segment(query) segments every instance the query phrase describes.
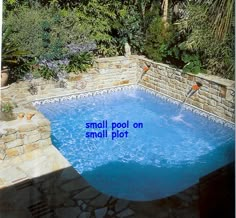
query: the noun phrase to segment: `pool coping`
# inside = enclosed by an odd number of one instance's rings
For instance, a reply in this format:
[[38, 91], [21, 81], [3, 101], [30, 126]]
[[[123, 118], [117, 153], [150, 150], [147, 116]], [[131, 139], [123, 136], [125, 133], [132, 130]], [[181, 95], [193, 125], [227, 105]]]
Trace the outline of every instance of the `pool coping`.
[[[78, 99], [91, 96], [95, 96], [101, 94], [114, 92], [124, 90], [125, 88], [128, 89], [138, 88], [149, 93], [150, 94], [154, 95], [164, 100], [172, 103], [175, 104], [181, 105], [182, 101], [181, 101], [163, 93], [161, 93], [151, 88], [145, 86], [141, 84], [129, 84], [125, 85], [121, 85], [116, 87], [105, 88], [101, 89], [96, 89], [92, 91], [88, 91], [78, 92], [71, 94], [62, 95], [49, 97], [45, 98], [41, 98], [31, 101], [34, 107], [35, 106], [43, 104], [57, 102], [67, 100]], [[232, 122], [218, 116], [214, 114], [199, 108], [193, 105], [186, 103], [183, 106], [183, 108], [206, 118], [213, 121], [214, 122], [219, 123], [223, 125], [232, 129], [235, 129], [235, 124]]]

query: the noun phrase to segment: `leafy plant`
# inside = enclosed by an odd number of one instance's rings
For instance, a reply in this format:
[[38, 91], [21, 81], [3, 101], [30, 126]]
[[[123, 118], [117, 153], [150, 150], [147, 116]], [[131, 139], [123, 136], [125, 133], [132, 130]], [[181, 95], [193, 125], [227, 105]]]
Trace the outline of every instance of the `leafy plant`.
[[152, 22], [149, 27], [147, 31], [146, 36], [144, 47], [144, 51], [147, 56], [152, 59], [156, 61], [162, 61], [168, 54], [168, 50], [170, 43], [171, 45], [172, 34], [171, 27], [164, 27], [164, 23], [158, 15]]
[[56, 76], [56, 75], [55, 71], [44, 65], [41, 65], [38, 69], [38, 71], [42, 78], [43, 77], [45, 79], [49, 80], [49, 79], [57, 77]]
[[12, 29], [6, 28], [3, 29], [2, 48], [2, 66], [6, 66], [11, 67], [18, 64], [23, 61], [23, 57], [28, 54], [26, 51], [22, 50], [19, 49], [19, 45], [17, 43], [13, 43], [15, 42], [9, 40], [11, 33], [12, 33], [11, 30]]
[[77, 73], [78, 71], [81, 72], [86, 72], [88, 68], [92, 66], [93, 62], [93, 57], [91, 53], [87, 52], [83, 52], [83, 53], [71, 55], [70, 60], [68, 66], [66, 68], [67, 72], [73, 72]]
[[201, 69], [202, 71], [202, 66], [199, 55], [195, 54], [189, 54], [185, 53], [182, 57], [182, 61], [183, 60], [185, 64], [183, 68], [183, 71], [186, 72], [194, 73], [195, 74], [200, 73]]
[[12, 113], [13, 108], [14, 108], [12, 104], [9, 102], [3, 102], [1, 106], [1, 111], [5, 113]]
[[115, 45], [115, 41], [112, 36], [112, 25], [111, 25], [116, 18], [116, 15], [114, 11], [114, 8], [111, 7], [112, 3], [110, 2], [107, 3], [102, 1], [96, 0], [90, 0], [80, 6], [77, 11], [77, 14], [79, 18], [80, 22], [85, 24], [85, 29], [88, 29], [90, 37], [89, 38], [95, 41], [97, 45], [97, 53], [98, 55], [107, 56], [111, 56], [116, 54], [117, 53], [117, 49]]
[[127, 41], [130, 45], [134, 53], [139, 53], [143, 48], [144, 37], [144, 33], [142, 30], [142, 19], [141, 14], [136, 10], [138, 9], [134, 6], [129, 6], [123, 5], [121, 9], [117, 12], [119, 16], [117, 18], [113, 23], [113, 37], [115, 38], [120, 55], [124, 53], [124, 46]]
[[179, 44], [182, 51], [193, 54], [199, 54], [199, 58], [201, 61], [203, 68], [207, 70], [207, 73], [212, 74], [231, 79], [234, 79], [234, 27], [231, 21], [231, 27], [230, 31], [225, 33], [223, 39], [221, 39], [215, 35], [216, 33], [209, 24], [212, 23], [212, 15], [209, 9], [209, 5], [205, 4], [189, 4], [187, 8], [188, 13], [188, 17], [178, 22], [179, 33], [185, 34], [185, 41]]
[[8, 13], [6, 15], [4, 18], [4, 26], [11, 27], [12, 31], [10, 41], [17, 43], [21, 49], [25, 49], [30, 52], [30, 56], [38, 58], [39, 60], [46, 59], [61, 59], [65, 54], [66, 56], [68, 50], [67, 47], [68, 44], [80, 44], [84, 42], [90, 41], [91, 25], [88, 25], [88, 23], [84, 23], [78, 14], [78, 9], [65, 9], [55, 8], [51, 6], [43, 7], [37, 3], [35, 3], [30, 7], [26, 4], [21, 5]]

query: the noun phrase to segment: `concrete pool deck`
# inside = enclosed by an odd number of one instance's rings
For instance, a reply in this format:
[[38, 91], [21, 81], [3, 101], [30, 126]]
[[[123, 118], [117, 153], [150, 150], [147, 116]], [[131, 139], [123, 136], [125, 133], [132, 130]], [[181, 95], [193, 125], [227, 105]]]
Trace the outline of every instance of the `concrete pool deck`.
[[[151, 217], [164, 218], [196, 218], [200, 217], [199, 201], [200, 188], [198, 184], [176, 195], [164, 199], [147, 202], [141, 202], [127, 201], [102, 194], [89, 185], [74, 169], [60, 153], [51, 143], [49, 125], [41, 114], [36, 112], [36, 114], [31, 121], [14, 120], [9, 122], [0, 122], [0, 130], [9, 129], [0, 135], [0, 217], [72, 217], [87, 218], [102, 217], [133, 217], [147, 218]], [[25, 112], [36, 111], [31, 102], [36, 100], [67, 95], [100, 89], [106, 89], [127, 84], [132, 85], [137, 84], [137, 80], [140, 76], [143, 65], [139, 65], [135, 59], [111, 58], [112, 63], [106, 63], [105, 58], [97, 62], [99, 74], [92, 69], [89, 73], [82, 76], [84, 81], [86, 81], [86, 87], [81, 89], [78, 87], [81, 80], [81, 75], [72, 75], [68, 81], [66, 88], [60, 88], [58, 82], [39, 79], [29, 82], [21, 82], [12, 84], [9, 88], [1, 90], [1, 101], [6, 102], [11, 101], [18, 105], [13, 111], [16, 116], [20, 112]], [[230, 94], [231, 87], [234, 82], [228, 82], [218, 87], [214, 82], [214, 85], [209, 85], [211, 94], [207, 97], [204, 89], [199, 98], [194, 96], [193, 103], [199, 100], [201, 108], [205, 109], [202, 101], [207, 102], [206, 107], [217, 107], [216, 114], [219, 115], [224, 114], [223, 118], [230, 120], [234, 117], [234, 110], [231, 110], [234, 100]], [[144, 76], [141, 83], [158, 91], [162, 92], [163, 86], [159, 89], [150, 83], [156, 83], [159, 78], [154, 78], [154, 73], [162, 77], [164, 76], [154, 72], [154, 64], [146, 76]], [[31, 95], [28, 90], [30, 84], [35, 84], [38, 90], [37, 95]], [[187, 86], [187, 81], [185, 85], [181, 84], [182, 93]], [[23, 129], [18, 129], [23, 122], [27, 122]], [[178, 77], [175, 82], [179, 87], [179, 74], [177, 70]], [[185, 75], [181, 80], [187, 80]], [[158, 64], [162, 69], [164, 65]], [[168, 71], [168, 75], [174, 73]], [[164, 84], [158, 82], [159, 86]], [[167, 79], [172, 80], [167, 75]], [[192, 82], [196, 80], [191, 78]], [[218, 108], [218, 99], [220, 103]], [[109, 65], [109, 69], [105, 68]], [[17, 142], [12, 143], [16, 139]]]

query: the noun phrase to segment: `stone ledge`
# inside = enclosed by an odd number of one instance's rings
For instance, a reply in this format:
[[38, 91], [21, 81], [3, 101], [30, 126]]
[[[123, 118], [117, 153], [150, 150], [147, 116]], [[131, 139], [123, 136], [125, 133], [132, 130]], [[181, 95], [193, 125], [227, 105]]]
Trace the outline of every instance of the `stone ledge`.
[[[1, 143], [0, 160], [5, 160], [24, 154], [36, 149], [41, 149], [41, 147], [45, 147], [47, 145], [51, 145], [50, 134], [51, 134], [50, 123], [42, 114], [36, 111], [33, 111], [35, 114], [31, 120], [26, 120], [26, 117], [22, 118], [23, 119], [18, 118], [18, 119], [12, 121], [2, 122], [0, 128], [0, 141]], [[25, 112], [26, 115], [29, 111], [26, 109], [21, 108], [21, 112]]]
[[[210, 82], [213, 82], [219, 85], [225, 86], [228, 87], [234, 88], [235, 84], [235, 81], [230, 80], [226, 79], [213, 75], [205, 74], [201, 73], [197, 74], [189, 73], [184, 73], [184, 75], [188, 75], [199, 78], [206, 80]], [[154, 61], [149, 59], [144, 56], [138, 56], [138, 59], [143, 61], [151, 63], [155, 65], [163, 67], [174, 70], [175, 71], [178, 73], [180, 72], [182, 73], [184, 72], [180, 69], [173, 67], [170, 66], [170, 65], [157, 62]]]

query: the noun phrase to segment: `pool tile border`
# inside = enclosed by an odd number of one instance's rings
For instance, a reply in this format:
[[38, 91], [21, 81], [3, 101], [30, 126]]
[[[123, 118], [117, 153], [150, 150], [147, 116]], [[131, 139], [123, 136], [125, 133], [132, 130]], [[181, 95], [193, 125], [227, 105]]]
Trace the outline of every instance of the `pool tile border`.
[[[182, 102], [169, 96], [162, 93], [157, 92], [157, 91], [139, 84], [140, 85], [125, 85], [113, 88], [102, 89], [93, 91], [83, 92], [77, 93], [61, 96], [51, 97], [46, 99], [42, 99], [34, 100], [32, 103], [34, 106], [63, 101], [68, 100], [84, 98], [86, 97], [100, 95], [106, 93], [106, 94], [123, 90], [138, 89], [142, 90], [161, 99], [174, 104], [180, 105], [183, 103]], [[184, 108], [183, 109], [191, 111], [217, 123], [219, 123], [229, 128], [234, 129], [235, 129], [235, 125], [231, 122], [217, 116], [208, 112], [202, 110], [192, 105], [187, 104], [185, 103], [182, 107]]]

